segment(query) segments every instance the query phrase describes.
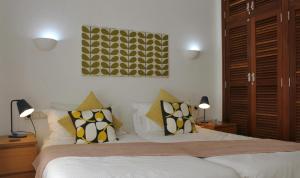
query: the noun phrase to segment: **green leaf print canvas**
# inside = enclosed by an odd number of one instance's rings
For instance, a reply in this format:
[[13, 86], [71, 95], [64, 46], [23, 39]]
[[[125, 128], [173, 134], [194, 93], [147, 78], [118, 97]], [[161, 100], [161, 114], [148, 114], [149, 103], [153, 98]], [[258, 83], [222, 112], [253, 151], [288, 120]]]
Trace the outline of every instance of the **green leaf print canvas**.
[[143, 32], [138, 32], [130, 30], [123, 30], [111, 28], [104, 28], [92, 26], [82, 26], [82, 45], [81, 49], [82, 53], [81, 62], [82, 74], [85, 76], [119, 76], [142, 77], [169, 77], [169, 39], [167, 34]]

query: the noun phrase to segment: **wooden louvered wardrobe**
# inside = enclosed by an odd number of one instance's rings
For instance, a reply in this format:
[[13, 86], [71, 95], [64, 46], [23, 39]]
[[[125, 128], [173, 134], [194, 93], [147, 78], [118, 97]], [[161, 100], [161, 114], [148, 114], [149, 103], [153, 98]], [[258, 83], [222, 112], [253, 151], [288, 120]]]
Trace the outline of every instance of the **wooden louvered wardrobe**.
[[223, 30], [223, 92], [223, 119], [237, 124], [239, 134], [263, 138], [269, 138], [300, 141], [300, 0], [222, 0]]

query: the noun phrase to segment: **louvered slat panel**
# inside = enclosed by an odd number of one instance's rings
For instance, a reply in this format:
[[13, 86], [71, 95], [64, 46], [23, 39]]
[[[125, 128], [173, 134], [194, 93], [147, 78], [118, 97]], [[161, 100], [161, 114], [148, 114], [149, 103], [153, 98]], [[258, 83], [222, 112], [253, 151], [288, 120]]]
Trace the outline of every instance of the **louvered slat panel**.
[[254, 13], [258, 13], [257, 12], [261, 13], [265, 13], [267, 11], [271, 11], [275, 9], [278, 9], [281, 5], [281, 0], [254, 0]]
[[239, 134], [247, 135], [248, 127], [249, 111], [248, 90], [248, 86], [234, 86], [236, 87], [231, 87], [230, 91], [231, 95], [230, 102], [230, 115], [231, 122], [236, 123], [237, 125], [237, 129]]
[[229, 85], [230, 95], [228, 105], [229, 103], [229, 115], [230, 121], [237, 124], [238, 134], [248, 135], [248, 131], [249, 109], [250, 109], [249, 102], [249, 93], [247, 75], [249, 71], [249, 61], [247, 51], [248, 53], [248, 47], [247, 43], [248, 39], [248, 28], [247, 24], [243, 24], [232, 27], [228, 27], [228, 37], [227, 41], [228, 47], [228, 58], [227, 60], [229, 64], [228, 66], [229, 74]]
[[231, 79], [230, 81], [237, 84], [238, 83], [245, 83], [245, 76], [247, 76], [247, 67], [241, 66], [236, 66], [234, 69], [233, 66], [230, 70], [230, 79]]
[[230, 82], [232, 86], [236, 83], [243, 83], [248, 82], [244, 79], [247, 75], [248, 71], [248, 66], [247, 45], [247, 28], [246, 24], [241, 26], [235, 27], [230, 29], [229, 32], [229, 60], [230, 66], [229, 64], [230, 78]]
[[255, 6], [256, 8], [271, 4], [272, 3], [275, 1], [278, 1], [276, 0], [255, 0]]
[[[256, 65], [256, 121], [255, 136], [262, 138], [280, 138], [280, 131], [278, 109], [279, 111], [278, 100], [278, 91], [277, 87], [278, 71], [277, 71], [279, 59], [278, 42], [278, 23], [277, 16], [274, 16], [262, 19], [255, 22], [255, 33]], [[258, 1], [262, 4], [268, 1]]]
[[232, 16], [241, 14], [246, 12], [247, 5], [247, 1], [245, 0], [229, 0], [228, 2], [228, 6], [229, 16]]
[[295, 49], [296, 55], [295, 54], [296, 60], [296, 104], [296, 125], [295, 123], [296, 129], [295, 128], [296, 133], [295, 138], [296, 136], [296, 141], [300, 142], [300, 10], [296, 10], [295, 13], [295, 45], [296, 51]]

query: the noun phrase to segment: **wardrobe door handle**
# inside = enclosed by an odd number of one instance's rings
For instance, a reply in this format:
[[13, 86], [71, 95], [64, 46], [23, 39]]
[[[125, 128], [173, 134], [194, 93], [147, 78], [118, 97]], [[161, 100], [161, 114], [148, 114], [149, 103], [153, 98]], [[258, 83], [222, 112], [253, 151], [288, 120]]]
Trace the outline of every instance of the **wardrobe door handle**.
[[254, 6], [254, 1], [252, 1], [251, 4], [251, 9], [253, 12], [255, 7]]
[[252, 73], [252, 82], [255, 82], [256, 78], [255, 73]]
[[249, 15], [250, 15], [250, 5], [248, 1], [246, 9]]
[[248, 82], [251, 82], [251, 75], [252, 74], [248, 73]]

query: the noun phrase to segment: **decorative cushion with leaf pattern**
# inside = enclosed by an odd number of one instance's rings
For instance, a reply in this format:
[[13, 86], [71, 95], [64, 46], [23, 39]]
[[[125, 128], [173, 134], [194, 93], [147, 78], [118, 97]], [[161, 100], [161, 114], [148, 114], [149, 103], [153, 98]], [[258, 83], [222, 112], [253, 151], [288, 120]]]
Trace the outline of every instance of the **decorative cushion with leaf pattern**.
[[192, 133], [192, 115], [190, 111], [190, 106], [187, 104], [183, 102], [173, 102], [161, 101], [161, 108], [163, 117], [165, 136], [171, 135], [175, 135], [188, 133]]
[[103, 109], [97, 109], [82, 111], [70, 111], [68, 112], [76, 129], [76, 144], [84, 144], [97, 143], [112, 142], [117, 140], [115, 130], [112, 121], [112, 114], [110, 106], [109, 108]]

